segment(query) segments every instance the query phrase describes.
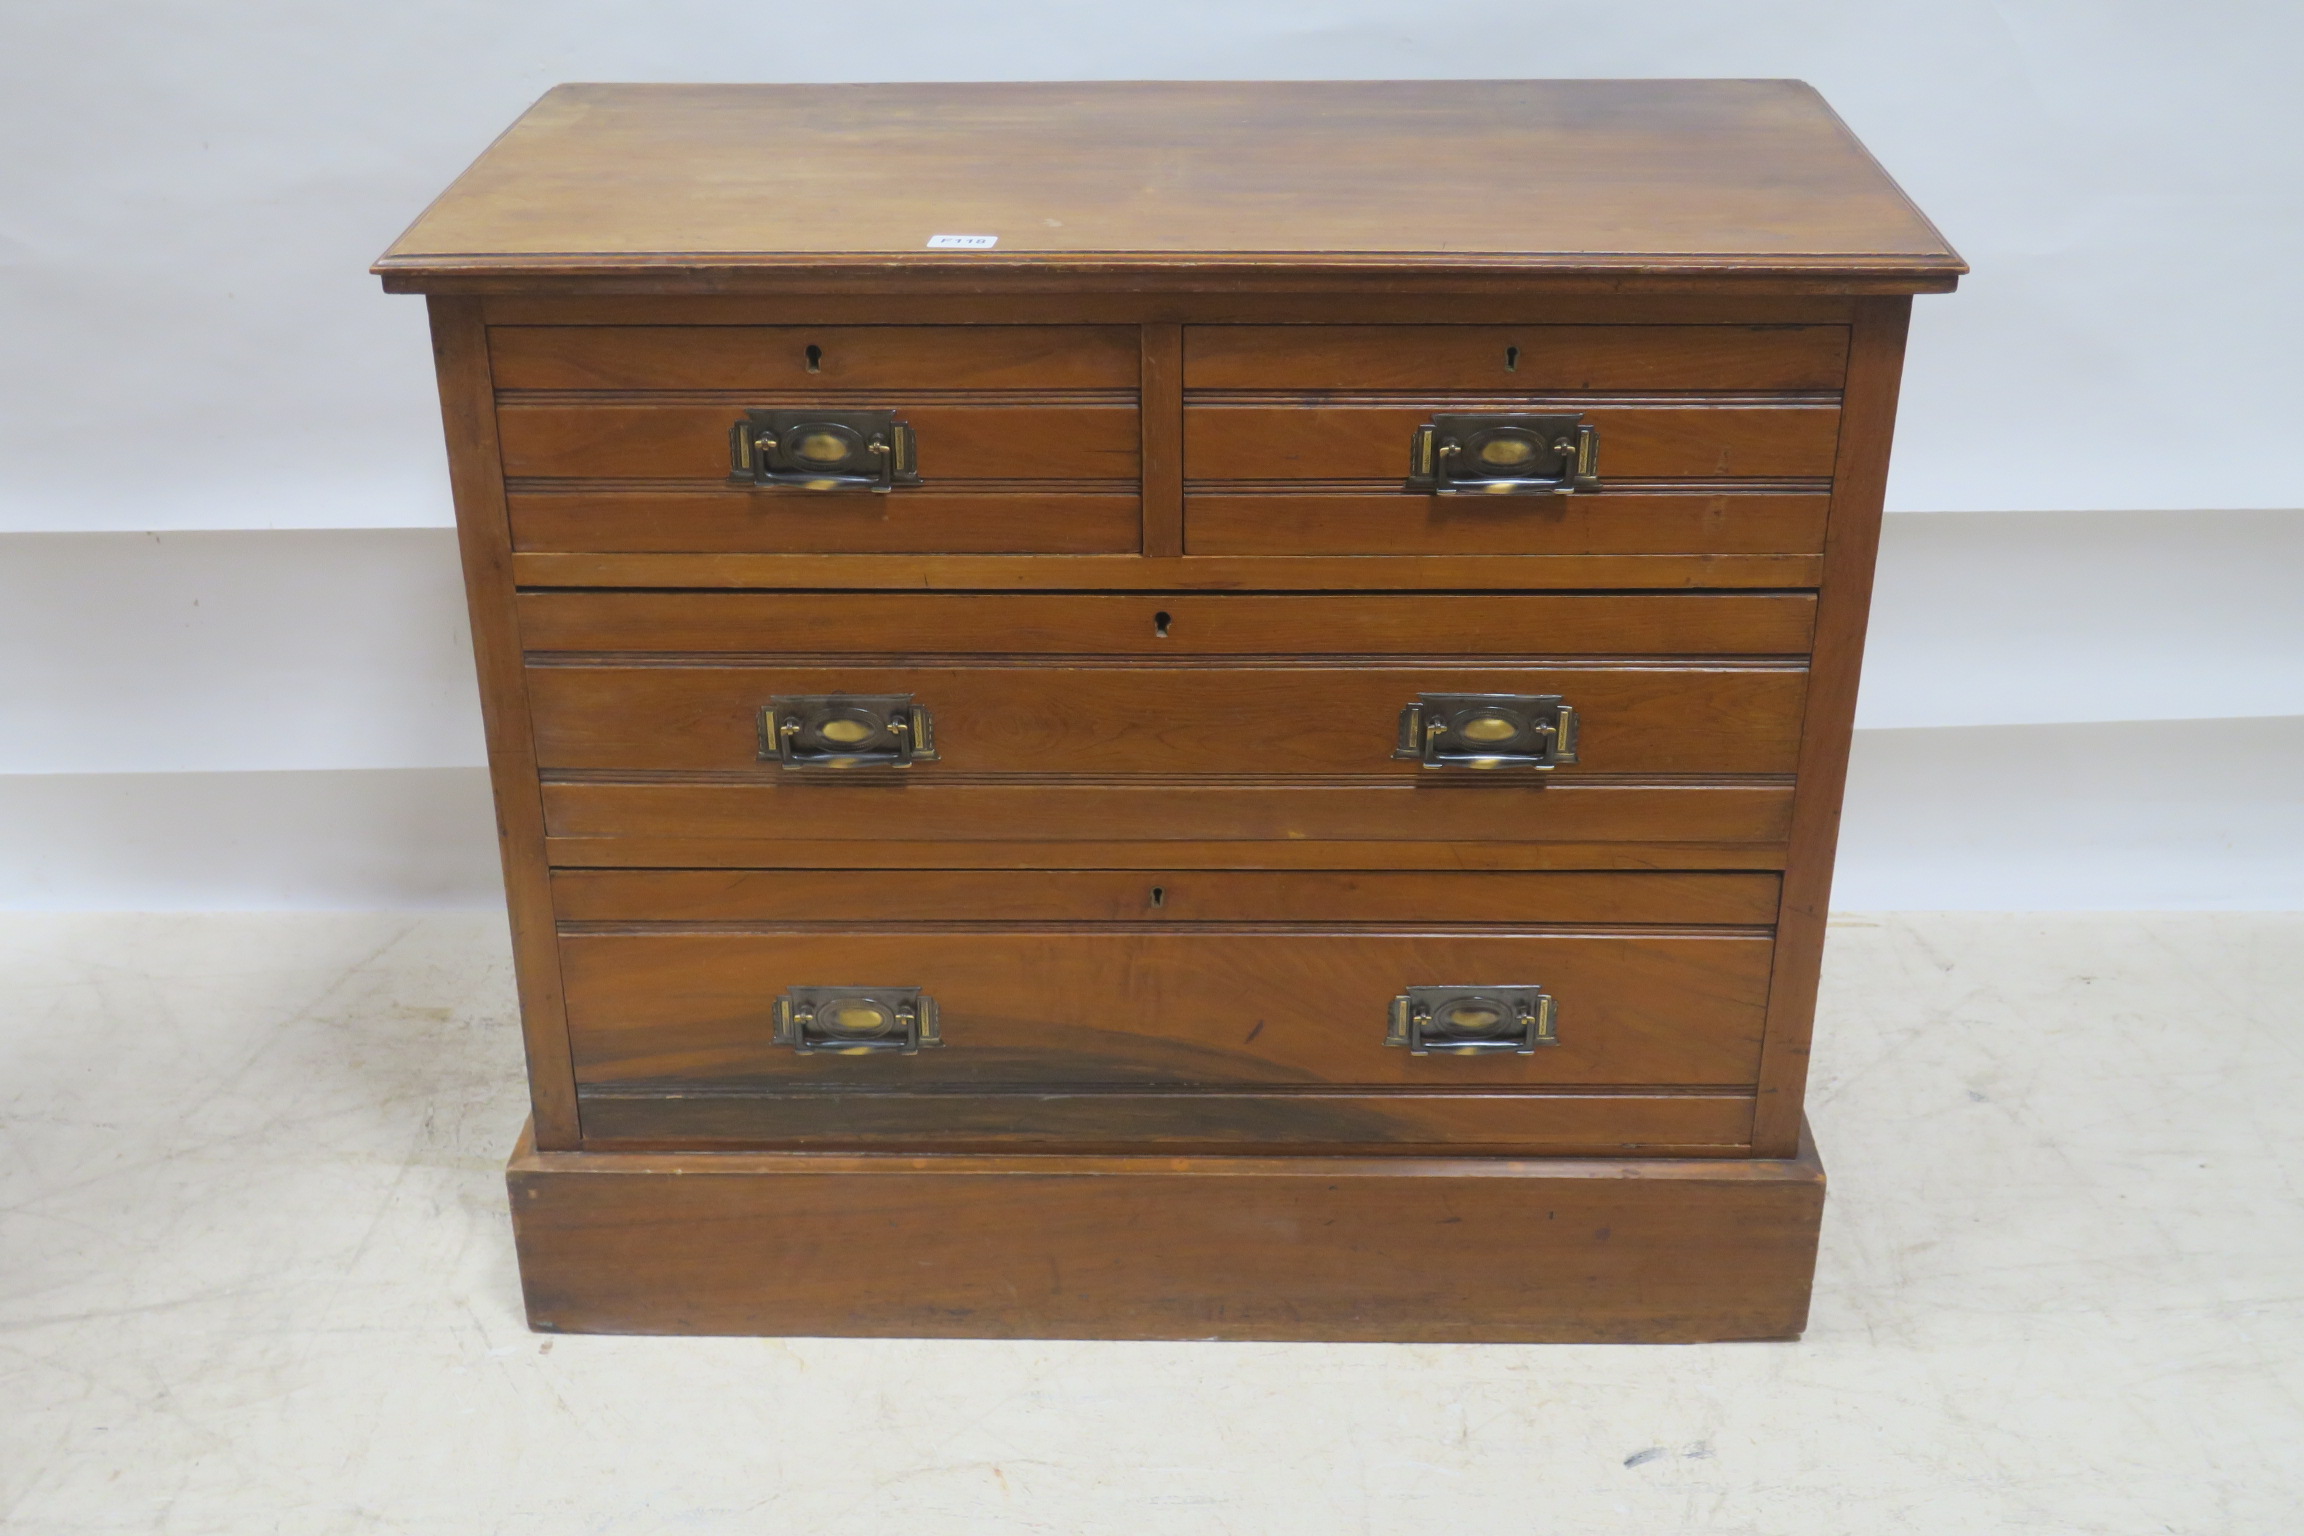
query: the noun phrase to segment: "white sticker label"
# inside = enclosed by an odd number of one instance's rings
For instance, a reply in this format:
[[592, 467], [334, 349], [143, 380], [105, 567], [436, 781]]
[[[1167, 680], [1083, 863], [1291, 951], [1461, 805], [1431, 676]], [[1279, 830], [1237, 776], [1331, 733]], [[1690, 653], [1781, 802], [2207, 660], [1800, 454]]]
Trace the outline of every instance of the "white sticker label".
[[985, 250], [995, 247], [999, 237], [995, 235], [965, 234], [937, 234], [929, 237], [926, 243], [926, 249]]

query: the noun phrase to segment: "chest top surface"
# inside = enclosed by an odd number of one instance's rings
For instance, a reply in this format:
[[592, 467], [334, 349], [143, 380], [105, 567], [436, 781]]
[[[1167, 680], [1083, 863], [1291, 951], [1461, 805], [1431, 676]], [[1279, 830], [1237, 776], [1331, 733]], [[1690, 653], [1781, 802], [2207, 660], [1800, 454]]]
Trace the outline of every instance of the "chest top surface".
[[[462, 281], [800, 270], [894, 277], [965, 273], [1040, 282], [1095, 271], [1153, 277], [1190, 265], [1396, 275], [1471, 269], [1642, 279], [1772, 275], [1906, 292], [1948, 289], [1966, 266], [1810, 86], [1797, 81], [1527, 81], [817, 85], [565, 84], [547, 93], [424, 213], [375, 266], [392, 288], [445, 289]], [[930, 249], [937, 235], [997, 236], [990, 249]]]

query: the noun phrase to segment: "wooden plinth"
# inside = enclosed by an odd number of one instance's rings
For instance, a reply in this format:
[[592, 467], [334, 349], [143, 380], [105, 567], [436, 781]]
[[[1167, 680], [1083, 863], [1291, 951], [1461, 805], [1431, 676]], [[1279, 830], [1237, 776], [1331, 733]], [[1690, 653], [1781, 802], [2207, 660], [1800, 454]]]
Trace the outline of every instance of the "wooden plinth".
[[538, 1152], [525, 1135], [507, 1170], [528, 1315], [538, 1331], [656, 1334], [1517, 1342], [1686, 1342], [1793, 1338], [1805, 1327], [1825, 1181], [1812, 1141], [1786, 1160], [1259, 1157], [872, 1156], [811, 1154]]

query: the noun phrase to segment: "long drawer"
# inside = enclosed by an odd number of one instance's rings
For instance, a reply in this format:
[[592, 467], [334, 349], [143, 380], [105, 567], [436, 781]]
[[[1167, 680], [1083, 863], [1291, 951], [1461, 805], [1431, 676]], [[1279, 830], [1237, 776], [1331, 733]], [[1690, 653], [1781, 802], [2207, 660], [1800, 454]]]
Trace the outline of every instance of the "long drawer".
[[1371, 593], [1348, 596], [1164, 593], [1124, 594], [793, 592], [536, 592], [518, 597], [522, 643], [529, 652], [736, 653], [931, 655], [1223, 656], [1228, 655], [1601, 656], [1803, 655], [1812, 643], [1816, 599], [1806, 592], [1545, 594]]
[[[586, 1144], [965, 1149], [1442, 1149], [1532, 1153], [1646, 1149], [1729, 1155], [1747, 1147], [1778, 882], [1750, 873], [1444, 873], [1162, 870], [1041, 872], [754, 869], [721, 871], [558, 871], [552, 882]], [[1394, 999], [1415, 986], [1538, 987], [1553, 1000], [1553, 1042], [1521, 1052], [1418, 1054], [1391, 1041]], [[918, 988], [936, 1012], [940, 1042], [911, 1052], [800, 1051], [776, 1030], [777, 1001], [795, 988]]]
[[1370, 871], [1152, 869], [1039, 871], [1025, 878], [1004, 871], [864, 868], [825, 872], [785, 869], [556, 870], [551, 879], [554, 909], [561, 921], [586, 924], [985, 921], [1019, 922], [1488, 924], [1767, 925], [1775, 922], [1780, 879], [1772, 873], [1676, 871], [1636, 872], [1459, 872], [1407, 874]]
[[[579, 1082], [746, 1081], [890, 1086], [1083, 1084], [1181, 1087], [1283, 1084], [1367, 1087], [1749, 1085], [1756, 1071], [1770, 948], [1765, 935], [1407, 931], [1363, 926], [1328, 931], [1142, 930], [1116, 925], [1092, 929], [884, 927], [750, 933], [576, 933], [563, 937], [563, 967]], [[1389, 1003], [1409, 985], [1540, 985], [1558, 998], [1559, 1044], [1530, 1054], [1414, 1055], [1385, 1045]], [[791, 986], [919, 986], [935, 997], [945, 1046], [913, 1055], [798, 1054], [771, 1041], [773, 1000]]]
[[1401, 711], [1424, 694], [1560, 695], [1582, 721], [1580, 757], [1550, 777], [1786, 774], [1795, 766], [1806, 672], [1794, 663], [1527, 665], [1364, 663], [1357, 665], [1100, 662], [1083, 660], [930, 666], [764, 660], [742, 665], [620, 659], [611, 664], [559, 662], [529, 668], [537, 760], [545, 770], [746, 772], [791, 777], [764, 756], [762, 711], [775, 697], [910, 695], [931, 714], [940, 759], [905, 771], [910, 778], [973, 775], [1159, 775], [1450, 777], [1395, 758]]

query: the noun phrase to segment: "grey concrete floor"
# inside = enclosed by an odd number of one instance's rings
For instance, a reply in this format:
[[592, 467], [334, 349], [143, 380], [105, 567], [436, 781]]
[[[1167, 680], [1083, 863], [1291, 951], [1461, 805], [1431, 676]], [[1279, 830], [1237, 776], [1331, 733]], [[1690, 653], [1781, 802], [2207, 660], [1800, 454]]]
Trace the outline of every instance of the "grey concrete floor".
[[1752, 1533], [2292, 1533], [2304, 1529], [2304, 1002], [2304, 916], [1902, 915], [1842, 918], [1833, 928], [1812, 1114], [1833, 1182], [1811, 1332], [1797, 1344], [1641, 1348], [541, 1338], [522, 1325], [499, 1170], [523, 1114], [502, 923], [482, 916], [313, 915], [12, 916], [0, 948], [0, 1529], [25, 1533], [957, 1533]]

